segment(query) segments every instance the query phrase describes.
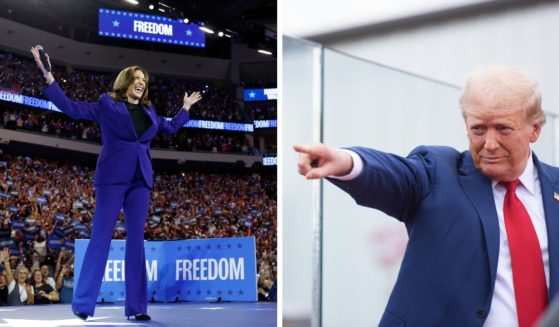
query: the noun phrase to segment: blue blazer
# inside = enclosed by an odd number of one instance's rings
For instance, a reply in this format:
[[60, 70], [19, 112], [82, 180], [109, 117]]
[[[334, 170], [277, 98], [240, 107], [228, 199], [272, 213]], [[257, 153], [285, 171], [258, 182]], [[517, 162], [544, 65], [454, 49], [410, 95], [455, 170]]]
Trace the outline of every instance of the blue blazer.
[[57, 83], [55, 81], [44, 90], [44, 94], [63, 112], [74, 119], [83, 119], [97, 122], [100, 126], [102, 137], [102, 149], [97, 162], [94, 185], [119, 184], [124, 184], [132, 181], [138, 163], [143, 177], [149, 187], [153, 188], [153, 176], [150, 149], [150, 142], [158, 131], [170, 134], [177, 132], [189, 119], [189, 114], [186, 110], [180, 109], [176, 116], [170, 121], [157, 116], [154, 107], [144, 108], [152, 122], [151, 126], [139, 137], [136, 133], [133, 123], [124, 101], [115, 101], [106, 93], [100, 96], [98, 102], [76, 102], [66, 97]]
[[[361, 205], [378, 209], [406, 224], [409, 240], [397, 280], [380, 323], [381, 326], [482, 326], [490, 309], [496, 274], [499, 250], [499, 224], [490, 180], [476, 169], [469, 152], [460, 153], [449, 147], [417, 147], [407, 158], [369, 149], [357, 147], [349, 149], [360, 155], [364, 163], [364, 169], [358, 177], [350, 181], [329, 180], [347, 192]], [[535, 167], [538, 171], [541, 184], [548, 238], [550, 280], [549, 291], [550, 298], [556, 294], [559, 286], [559, 202], [554, 197], [554, 192], [559, 192], [559, 169], [542, 163], [533, 155]]]

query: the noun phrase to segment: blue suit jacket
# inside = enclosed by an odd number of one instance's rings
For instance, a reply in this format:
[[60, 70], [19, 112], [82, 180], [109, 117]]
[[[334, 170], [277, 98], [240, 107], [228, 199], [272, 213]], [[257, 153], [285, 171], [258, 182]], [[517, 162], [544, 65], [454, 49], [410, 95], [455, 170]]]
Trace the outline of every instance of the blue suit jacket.
[[144, 108], [153, 124], [138, 138], [127, 107], [123, 101], [115, 101], [107, 94], [102, 94], [97, 102], [76, 102], [66, 97], [57, 83], [55, 81], [44, 90], [44, 94], [63, 112], [72, 118], [90, 120], [99, 123], [102, 135], [102, 149], [98, 159], [94, 181], [95, 185], [131, 183], [138, 163], [147, 186], [153, 187], [153, 176], [150, 149], [150, 142], [158, 131], [170, 134], [177, 132], [186, 122], [189, 118], [189, 114], [186, 110], [180, 109], [176, 116], [170, 121], [157, 116], [154, 107]]
[[[406, 158], [370, 149], [356, 147], [350, 149], [360, 155], [364, 163], [364, 169], [358, 177], [351, 181], [330, 180], [351, 195], [358, 204], [378, 209], [405, 223], [410, 238], [397, 280], [380, 323], [381, 326], [482, 326], [490, 309], [496, 274], [499, 250], [499, 226], [490, 179], [481, 174], [475, 167], [469, 152], [460, 153], [449, 147], [418, 147]], [[554, 192], [559, 192], [559, 169], [542, 163], [533, 155], [535, 166], [539, 174], [547, 226], [550, 276], [549, 294], [552, 298], [557, 292], [559, 285], [559, 202], [554, 197]]]

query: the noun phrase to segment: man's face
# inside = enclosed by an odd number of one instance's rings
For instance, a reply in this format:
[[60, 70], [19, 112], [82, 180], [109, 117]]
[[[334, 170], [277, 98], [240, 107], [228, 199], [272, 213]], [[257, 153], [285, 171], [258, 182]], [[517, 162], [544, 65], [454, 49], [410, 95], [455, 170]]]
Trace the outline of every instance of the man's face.
[[511, 181], [517, 179], [525, 169], [530, 152], [529, 144], [536, 141], [541, 131], [542, 123], [532, 124], [526, 119], [524, 111], [520, 110], [512, 113], [496, 114], [471, 110], [466, 117], [466, 122], [469, 141], [469, 148], [476, 168], [490, 179], [500, 181]]
[[40, 269], [42, 274], [43, 274], [44, 277], [48, 277], [49, 269], [47, 265], [43, 265]]

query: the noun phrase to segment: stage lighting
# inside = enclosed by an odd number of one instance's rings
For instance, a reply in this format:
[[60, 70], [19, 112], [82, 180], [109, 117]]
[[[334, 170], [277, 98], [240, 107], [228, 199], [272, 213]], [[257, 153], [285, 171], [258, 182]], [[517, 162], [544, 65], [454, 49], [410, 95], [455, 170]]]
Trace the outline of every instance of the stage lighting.
[[232, 36], [228, 34], [224, 34], [225, 37], [231, 38]]
[[136, 0], [125, 0], [126, 2], [136, 5], [137, 5], [140, 3]]
[[160, 7], [159, 6], [158, 11], [159, 11], [163, 13], [165, 13], [165, 9], [164, 9]]
[[183, 21], [185, 24], [188, 23], [189, 23], [189, 19], [188, 18], [184, 18]]
[[224, 34], [221, 30], [219, 33], [218, 31], [218, 36], [221, 37], [225, 36], [224, 35]]
[[151, 4], [148, 6], [150, 10], [154, 10], [155, 6], [152, 4]]
[[214, 31], [209, 28], [204, 26], [201, 26], [198, 28], [206, 33], [210, 34], [214, 34]]
[[267, 55], [272, 55], [272, 52], [266, 50], [260, 49], [256, 51], [260, 52], [259, 53]]

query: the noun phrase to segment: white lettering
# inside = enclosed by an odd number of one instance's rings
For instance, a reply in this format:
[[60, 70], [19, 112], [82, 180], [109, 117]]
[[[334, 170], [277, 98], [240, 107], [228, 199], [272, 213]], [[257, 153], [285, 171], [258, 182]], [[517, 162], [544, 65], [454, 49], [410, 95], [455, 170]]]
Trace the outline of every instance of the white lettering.
[[277, 165], [277, 157], [264, 157], [263, 160], [263, 165], [266, 166], [270, 166]]
[[147, 276], [148, 280], [153, 281], [157, 281], [158, 279], [157, 261], [153, 260], [151, 263], [146, 260], [146, 268]]
[[114, 271], [113, 277], [113, 281], [117, 282], [120, 281], [121, 281], [121, 277], [119, 274], [119, 273], [121, 270], [119, 266], [119, 263], [121, 263], [121, 260], [114, 260], [113, 263], [113, 273]]
[[165, 36], [173, 36], [173, 27], [172, 25], [153, 23], [155, 22], [147, 22], [134, 20], [133, 27], [135, 32], [164, 35]]
[[210, 121], [200, 120], [199, 123], [200, 128], [213, 129], [219, 130], [223, 130], [224, 128], [224, 123], [222, 122], [214, 121]]
[[111, 271], [112, 261], [114, 260], [107, 260], [106, 266], [105, 269], [105, 275], [103, 280], [108, 282], [112, 281], [111, 277], [110, 276], [112, 269]]
[[207, 264], [208, 259], [201, 259], [200, 262], [201, 267], [200, 268], [200, 280], [207, 280], [206, 274], [205, 273], [207, 270]]
[[255, 120], [254, 123], [255, 127], [258, 128], [269, 128], [270, 126], [270, 121], [268, 120]]
[[209, 259], [208, 262], [208, 280], [216, 280], [218, 275], [218, 270], [219, 272], [217, 261], [216, 259]]
[[[126, 273], [125, 272], [125, 260], [107, 260], [104, 274], [103, 281], [108, 282], [124, 282]], [[155, 260], [150, 261], [146, 260], [145, 263], [145, 267], [147, 275], [147, 279], [150, 281], [158, 281], [157, 261]]]
[[0, 92], [0, 100], [22, 104], [23, 102], [23, 97], [22, 95], [8, 92], [1, 91], [3, 92]]
[[221, 280], [226, 280], [228, 276], [229, 271], [228, 269], [227, 260], [224, 258], [223, 258], [219, 260], [219, 276]]
[[[176, 260], [176, 280], [192, 280], [192, 272], [191, 270], [192, 266], [192, 262], [189, 260]], [[181, 271], [182, 273], [182, 279], [180, 276]], [[188, 273], [188, 278], [187, 276]]]
[[239, 258], [237, 265], [235, 265], [235, 261], [231, 258], [230, 263], [230, 273], [235, 277], [230, 279], [240, 280], [244, 280], [244, 258]]
[[192, 259], [176, 260], [176, 280], [215, 280], [219, 278], [221, 280], [245, 280], [244, 267], [244, 258], [220, 258], [219, 260], [212, 258], [205, 258], [203, 259]]
[[200, 259], [194, 259], [193, 262], [193, 279], [191, 280], [199, 280], [198, 273], [198, 272], [200, 269], [199, 265]]
[[270, 88], [268, 89], [264, 89], [263, 91], [265, 95], [266, 95], [268, 100], [273, 100], [277, 99], [277, 88]]

